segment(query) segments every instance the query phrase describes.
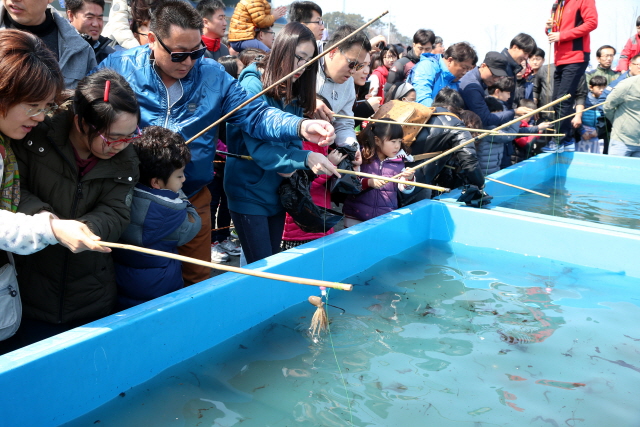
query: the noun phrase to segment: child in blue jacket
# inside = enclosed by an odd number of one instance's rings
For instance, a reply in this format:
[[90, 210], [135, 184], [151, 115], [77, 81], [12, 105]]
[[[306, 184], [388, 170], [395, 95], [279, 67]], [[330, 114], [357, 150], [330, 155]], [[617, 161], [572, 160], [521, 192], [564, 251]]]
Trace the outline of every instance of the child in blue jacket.
[[[152, 126], [145, 129], [144, 133], [134, 146], [140, 160], [140, 181], [134, 188], [131, 209], [131, 222], [120, 238], [119, 242], [178, 254], [177, 247], [189, 242], [201, 228], [201, 220], [195, 209], [186, 198], [181, 198], [181, 190], [184, 179], [184, 168], [190, 160], [190, 152], [184, 140], [179, 134], [158, 126]], [[183, 287], [181, 264], [179, 261], [132, 251], [113, 249], [113, 255], [115, 263], [118, 292], [118, 308], [122, 310], [172, 292]]]

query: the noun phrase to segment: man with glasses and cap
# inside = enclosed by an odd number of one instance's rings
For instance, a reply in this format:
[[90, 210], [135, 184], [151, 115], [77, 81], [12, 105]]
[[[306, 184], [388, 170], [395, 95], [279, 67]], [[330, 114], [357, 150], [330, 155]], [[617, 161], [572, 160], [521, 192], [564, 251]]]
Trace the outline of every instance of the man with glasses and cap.
[[[341, 115], [353, 116], [353, 108], [356, 98], [356, 92], [354, 84], [353, 74], [364, 67], [367, 54], [371, 49], [371, 45], [366, 35], [362, 32], [355, 34], [339, 46], [333, 47], [336, 43], [356, 30], [347, 24], [338, 28], [331, 37], [326, 48], [330, 52], [320, 60], [320, 63], [316, 85], [318, 100], [316, 111], [313, 116], [320, 119], [332, 121], [334, 112]], [[335, 142], [338, 147], [351, 146], [357, 143], [354, 128], [355, 124], [353, 119], [338, 118], [333, 120], [336, 136]]]
[[497, 52], [488, 52], [483, 62], [480, 66], [469, 72], [461, 79], [459, 91], [466, 105], [467, 109], [472, 111], [478, 115], [481, 119], [485, 129], [501, 125], [514, 119], [514, 117], [526, 114], [533, 110], [525, 107], [520, 107], [515, 110], [507, 110], [500, 112], [490, 112], [485, 100], [485, 91], [488, 87], [492, 86], [499, 80], [508, 76], [507, 68], [508, 64], [507, 59], [501, 54]]
[[[210, 59], [202, 58], [206, 49], [201, 39], [203, 24], [202, 17], [193, 7], [181, 0], [165, 0], [155, 10], [152, 16], [148, 35], [150, 44], [111, 54], [98, 68], [112, 68], [124, 77], [136, 93], [140, 107], [140, 127], [155, 125], [164, 127], [179, 133], [188, 140], [248, 99], [248, 95], [224, 69], [221, 65]], [[178, 248], [181, 254], [209, 262], [211, 255], [211, 222], [210, 207], [211, 195], [206, 185], [213, 180], [213, 164], [218, 130], [214, 128], [189, 143], [192, 159], [186, 166], [183, 190], [197, 210], [202, 222], [202, 229], [191, 242]], [[334, 137], [333, 127], [329, 123], [313, 120], [304, 120], [255, 100], [232, 115], [226, 122], [236, 125], [253, 137], [276, 144], [302, 138], [313, 143], [330, 144]], [[183, 268], [183, 277], [187, 285], [208, 279], [211, 269], [184, 263]]]

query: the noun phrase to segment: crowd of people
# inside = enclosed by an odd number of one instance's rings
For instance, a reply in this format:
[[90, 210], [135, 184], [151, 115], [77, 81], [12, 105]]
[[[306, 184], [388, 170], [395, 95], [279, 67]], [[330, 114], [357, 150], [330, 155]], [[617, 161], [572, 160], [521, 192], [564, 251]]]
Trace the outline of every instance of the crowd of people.
[[[484, 192], [485, 176], [541, 152], [573, 151], [583, 141], [603, 139], [605, 154], [640, 157], [640, 27], [623, 49], [616, 69], [612, 68], [617, 50], [608, 44], [596, 50], [597, 68], [587, 71], [591, 53], [589, 35], [599, 24], [594, 0], [557, 1], [545, 29], [550, 43], [555, 43], [554, 64], [545, 64], [545, 53], [529, 34], [517, 34], [502, 52], [487, 52], [481, 61], [472, 44], [460, 40], [448, 46], [430, 29], [418, 29], [411, 45], [391, 44], [345, 25], [327, 32], [320, 5], [308, 0], [273, 9], [267, 0], [241, 0], [230, 18], [220, 0], [201, 0], [195, 7], [182, 0], [113, 0], [107, 25], [103, 25], [104, 0], [66, 0], [64, 17], [45, 0], [23, 1], [3, 0], [0, 11], [0, 268], [0, 354], [210, 278], [211, 268], [101, 245], [99, 241], [124, 243], [174, 253], [206, 261], [222, 262], [242, 254], [247, 264], [334, 232], [331, 227], [312, 230], [283, 206], [281, 187], [302, 182], [322, 216], [341, 204], [346, 228], [434, 195], [414, 182], [464, 188], [465, 200], [470, 206], [491, 198]], [[440, 127], [409, 131], [402, 124], [367, 121], [380, 109], [410, 108], [426, 123]], [[496, 127], [498, 131], [424, 167], [419, 163]], [[535, 109], [567, 94], [573, 98], [555, 106], [555, 111], [530, 116]], [[557, 123], [558, 138], [544, 136], [551, 120], [576, 112], [574, 117]], [[348, 168], [382, 178], [342, 176], [337, 170]], [[274, 23], [287, 14], [288, 22], [276, 34]], [[228, 114], [226, 120], [203, 134], [202, 130]], [[241, 104], [257, 94], [258, 98], [241, 108]], [[381, 179], [392, 177], [405, 183], [396, 183]]]

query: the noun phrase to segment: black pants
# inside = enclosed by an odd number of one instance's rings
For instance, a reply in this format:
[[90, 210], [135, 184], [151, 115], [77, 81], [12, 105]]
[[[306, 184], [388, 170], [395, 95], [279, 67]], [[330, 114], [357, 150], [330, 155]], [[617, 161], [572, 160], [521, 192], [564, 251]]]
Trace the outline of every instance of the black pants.
[[[573, 97], [554, 106], [556, 117], [564, 117], [573, 113], [575, 101], [575, 97], [579, 83], [586, 70], [588, 65], [588, 61], [582, 63], [561, 65], [556, 67], [554, 78], [554, 82], [553, 101], [569, 93]], [[571, 122], [571, 117], [557, 124], [556, 133], [560, 133], [566, 135], [561, 142], [569, 142], [573, 136], [573, 130]]]
[[231, 217], [239, 237], [244, 255], [249, 264], [280, 252], [280, 246], [284, 229], [285, 219], [285, 211], [269, 217], [260, 215], [251, 215], [238, 213], [230, 211]]
[[213, 180], [208, 186], [211, 196], [211, 219], [212, 229], [217, 230], [211, 232], [211, 242], [222, 242], [230, 236], [230, 228], [224, 228], [229, 226], [231, 222], [231, 218], [228, 207], [226, 194], [223, 187], [223, 178], [216, 175]]

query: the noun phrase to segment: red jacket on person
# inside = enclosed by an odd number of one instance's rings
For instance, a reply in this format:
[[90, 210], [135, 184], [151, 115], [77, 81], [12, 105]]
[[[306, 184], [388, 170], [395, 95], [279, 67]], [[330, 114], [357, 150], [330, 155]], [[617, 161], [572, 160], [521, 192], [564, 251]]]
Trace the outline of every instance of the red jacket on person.
[[595, 2], [595, 0], [557, 0], [558, 6], [554, 14], [554, 25], [552, 31], [560, 33], [560, 41], [555, 43], [555, 66], [587, 62], [590, 51], [590, 33], [598, 27], [598, 17]]
[[640, 34], [636, 34], [630, 38], [625, 45], [625, 46], [621, 53], [619, 62], [617, 67], [617, 71], [625, 71], [629, 69], [629, 64], [632, 58], [640, 53]]

